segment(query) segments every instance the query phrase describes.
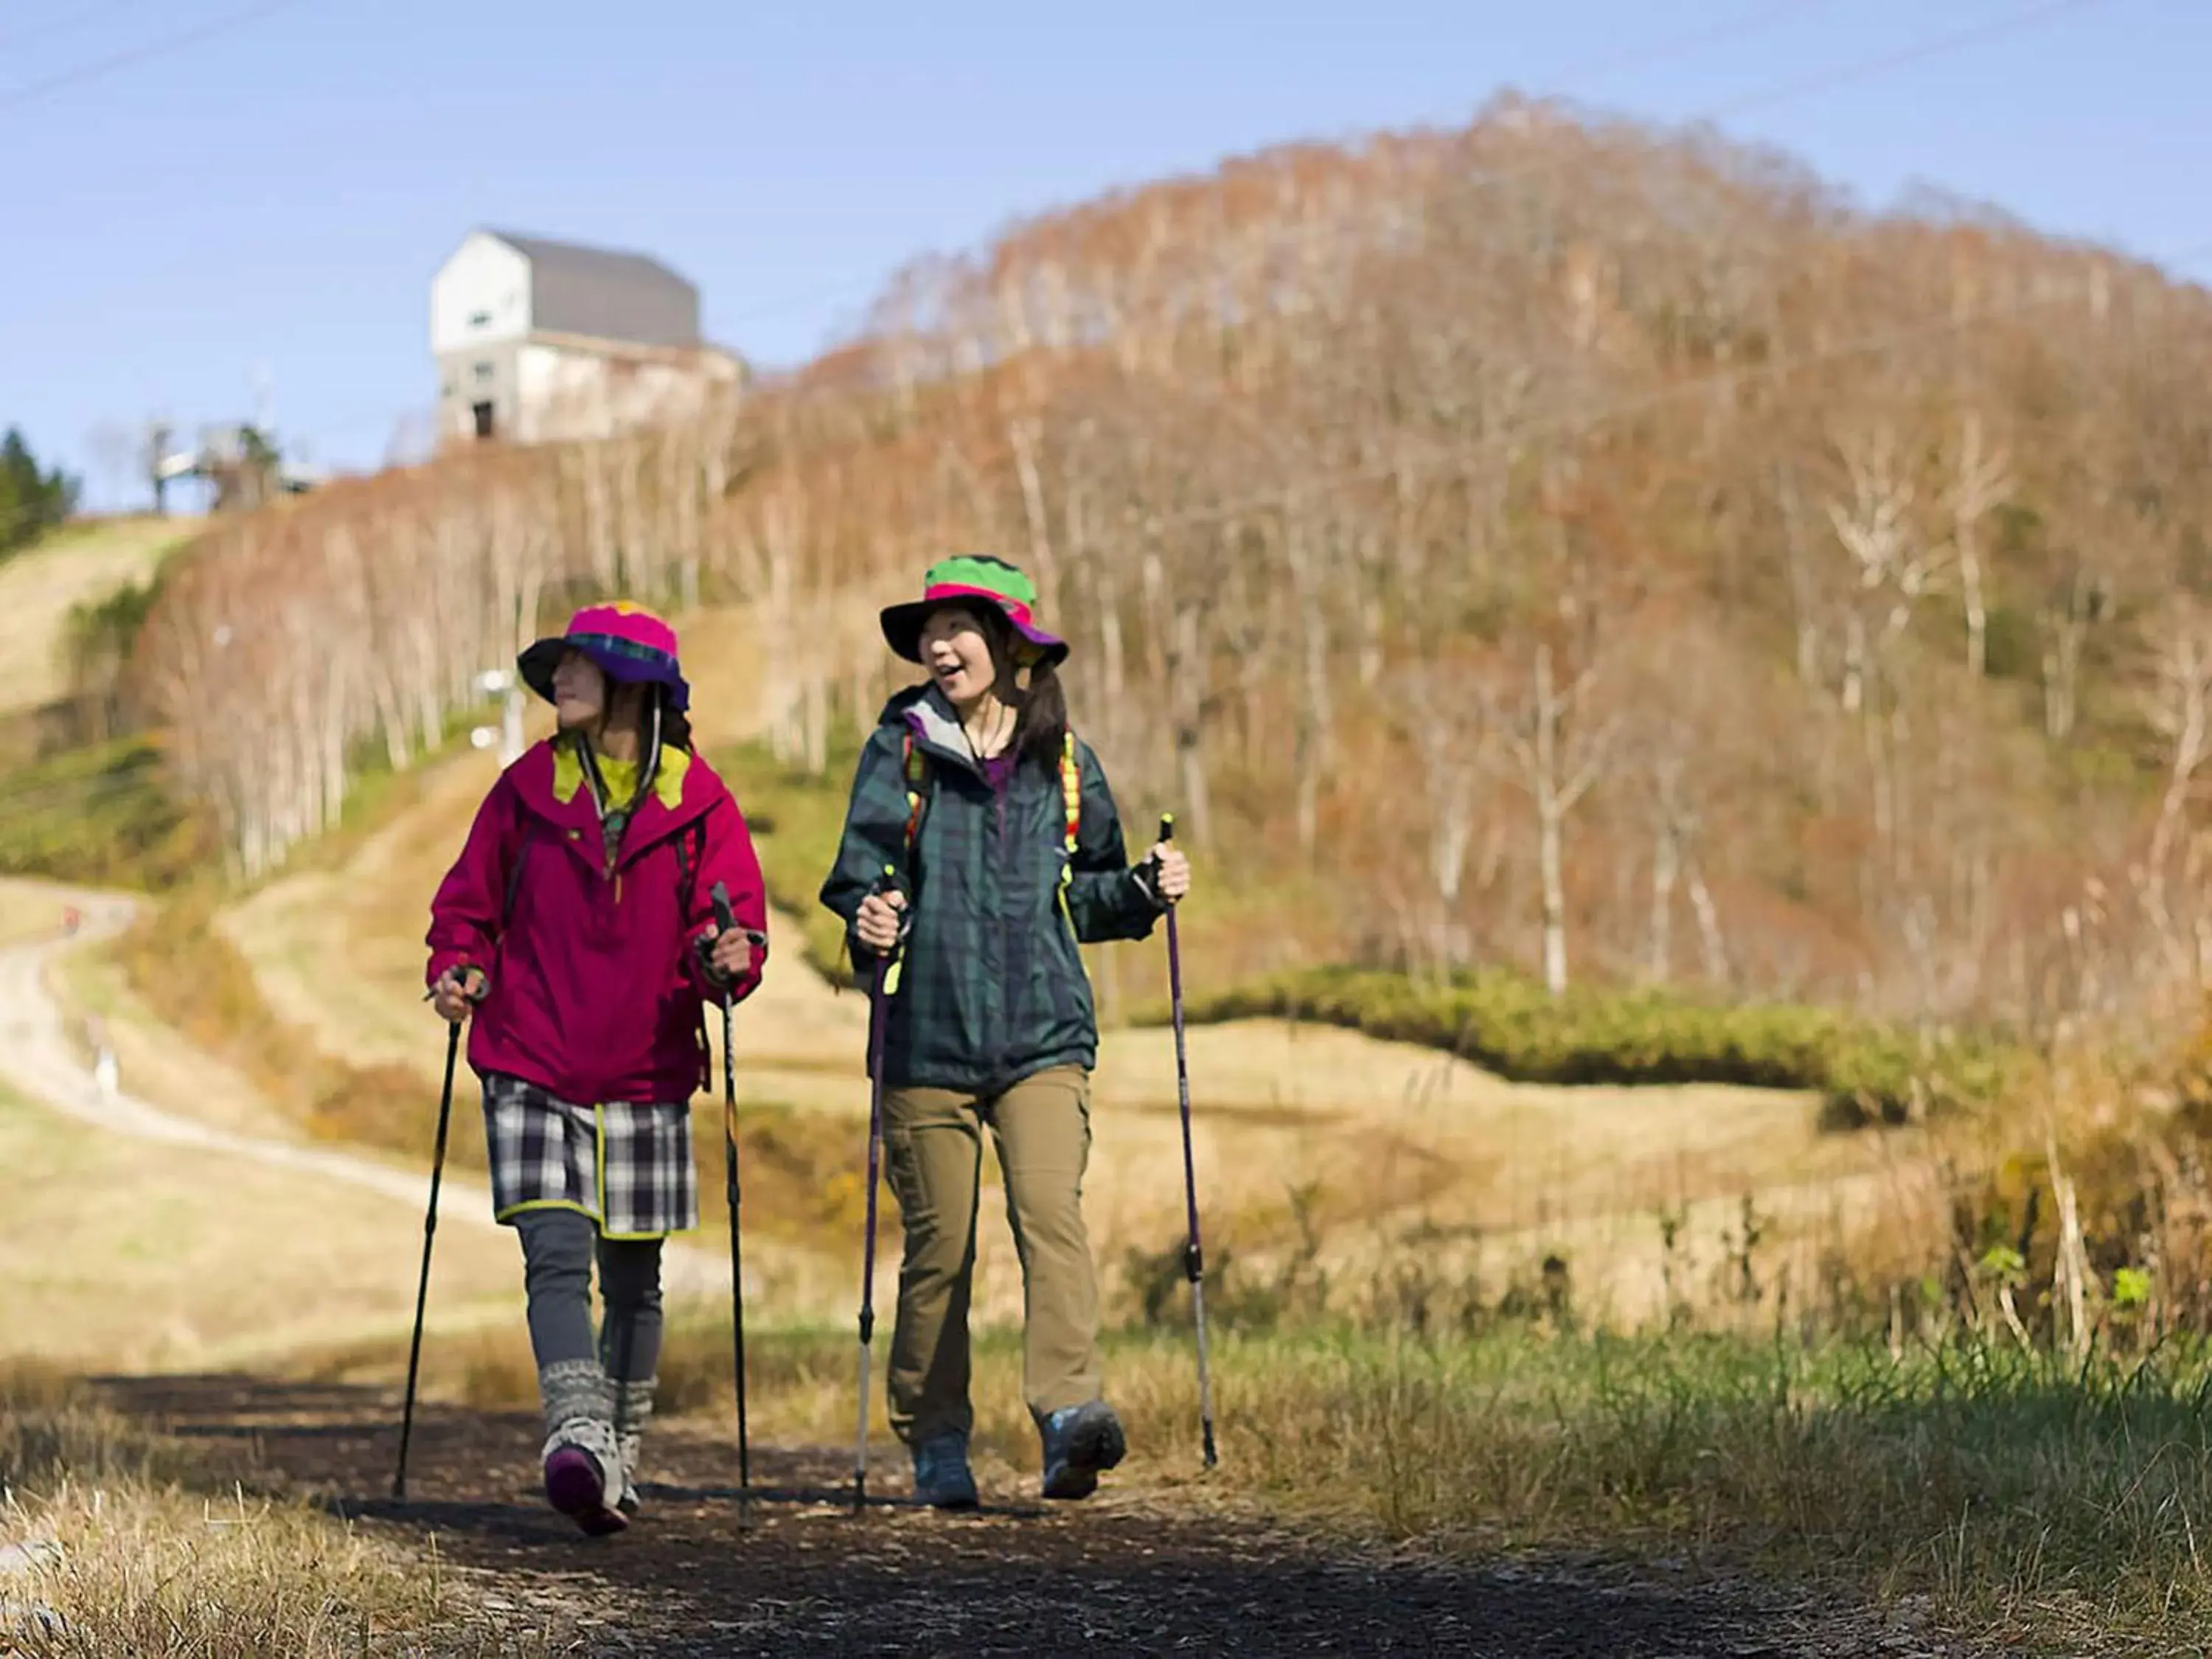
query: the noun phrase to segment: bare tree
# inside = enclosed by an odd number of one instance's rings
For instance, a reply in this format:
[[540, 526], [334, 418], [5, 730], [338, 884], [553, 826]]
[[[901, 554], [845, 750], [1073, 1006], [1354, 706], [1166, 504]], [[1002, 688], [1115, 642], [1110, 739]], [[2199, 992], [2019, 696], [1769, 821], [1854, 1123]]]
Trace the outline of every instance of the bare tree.
[[1839, 544], [1851, 561], [1858, 600], [1848, 611], [1842, 702], [1847, 712], [1859, 712], [1869, 705], [1871, 680], [1880, 673], [1910, 623], [1916, 606], [1936, 590], [1948, 558], [1948, 549], [1928, 544], [1918, 534], [1910, 515], [1917, 493], [1910, 477], [1901, 470], [1896, 432], [1886, 422], [1868, 432], [1838, 440], [1849, 476], [1850, 500], [1829, 501], [1828, 513]]
[[1978, 679], [1986, 674], [1988, 622], [1985, 561], [1980, 534], [1982, 520], [2008, 499], [2013, 487], [2008, 455], [2003, 447], [1989, 446], [1979, 412], [1970, 409], [1962, 418], [1960, 438], [1948, 496], [1952, 520], [1952, 544], [1959, 573], [1967, 631], [1967, 669]]
[[2153, 682], [2144, 698], [2144, 709], [2152, 726], [2166, 741], [2166, 781], [2139, 875], [2144, 907], [2162, 942], [2171, 949], [2176, 945], [2167, 893], [2167, 867], [2197, 774], [2212, 750], [2212, 619], [2197, 602], [2176, 595], [2151, 637]]
[[1478, 788], [1485, 770], [1481, 751], [1484, 738], [1483, 708], [1479, 691], [1463, 668], [1442, 661], [1413, 665], [1401, 675], [1398, 687], [1402, 706], [1402, 726], [1416, 756], [1425, 815], [1425, 867], [1435, 910], [1420, 943], [1440, 966], [1456, 966], [1469, 955], [1469, 941], [1458, 916], [1468, 857], [1478, 821]]
[[1497, 741], [1491, 762], [1498, 774], [1526, 793], [1534, 810], [1541, 896], [1543, 973], [1547, 988], [1556, 996], [1568, 985], [1565, 844], [1567, 819], [1601, 775], [1610, 758], [1619, 722], [1590, 715], [1591, 694], [1599, 678], [1595, 661], [1588, 662], [1562, 686], [1557, 681], [1553, 646], [1547, 641], [1534, 647], [1530, 674], [1521, 697], [1510, 701], [1492, 691], [1486, 698], [1489, 728]]
[[1642, 733], [1644, 778], [1653, 840], [1650, 909], [1645, 969], [1652, 981], [1664, 983], [1672, 977], [1672, 927], [1675, 889], [1683, 886], [1697, 927], [1705, 975], [1717, 985], [1728, 981], [1729, 962], [1716, 902], [1705, 877], [1700, 842], [1703, 821], [1690, 781], [1689, 758], [1698, 736], [1686, 720], [1668, 716]]

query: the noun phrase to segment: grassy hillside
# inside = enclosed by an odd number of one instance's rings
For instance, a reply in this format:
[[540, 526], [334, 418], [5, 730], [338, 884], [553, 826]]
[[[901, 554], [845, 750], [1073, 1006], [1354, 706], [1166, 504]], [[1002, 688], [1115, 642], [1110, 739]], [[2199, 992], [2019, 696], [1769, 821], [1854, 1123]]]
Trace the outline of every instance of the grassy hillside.
[[0, 689], [0, 715], [19, 717], [62, 698], [70, 690], [68, 653], [72, 611], [81, 605], [96, 605], [124, 587], [149, 582], [169, 555], [198, 532], [194, 521], [148, 516], [95, 520], [72, 525], [49, 536], [31, 549], [0, 562], [0, 617], [6, 617], [14, 668]]
[[14, 668], [0, 692], [0, 875], [40, 875], [64, 880], [162, 887], [205, 862], [214, 848], [179, 806], [156, 738], [130, 727], [114, 698], [118, 676], [151, 605], [165, 562], [194, 532], [191, 522], [144, 516], [70, 524], [0, 563], [0, 617], [5, 617]]

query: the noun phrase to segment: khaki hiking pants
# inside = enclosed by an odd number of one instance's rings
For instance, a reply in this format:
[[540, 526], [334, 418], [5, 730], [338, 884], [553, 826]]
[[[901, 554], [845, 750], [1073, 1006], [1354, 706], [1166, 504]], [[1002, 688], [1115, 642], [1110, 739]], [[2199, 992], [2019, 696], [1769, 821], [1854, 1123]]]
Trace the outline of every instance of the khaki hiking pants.
[[1079, 1196], [1090, 1146], [1087, 1072], [1072, 1066], [1040, 1072], [989, 1099], [927, 1087], [887, 1090], [884, 1107], [890, 1181], [902, 1209], [905, 1241], [887, 1382], [890, 1425], [910, 1447], [947, 1431], [968, 1432], [972, 1425], [969, 1316], [980, 1182], [982, 1127], [988, 1125], [1005, 1177], [1008, 1218], [1024, 1276], [1024, 1393], [1037, 1416], [1099, 1397], [1097, 1286]]

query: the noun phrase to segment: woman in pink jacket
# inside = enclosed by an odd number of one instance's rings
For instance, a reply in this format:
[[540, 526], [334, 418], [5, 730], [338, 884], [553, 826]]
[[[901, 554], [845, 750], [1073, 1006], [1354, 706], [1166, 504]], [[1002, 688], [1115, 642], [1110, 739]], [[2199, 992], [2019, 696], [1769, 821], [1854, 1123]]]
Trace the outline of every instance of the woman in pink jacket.
[[[428, 979], [437, 1012], [452, 1022], [473, 1017], [468, 1060], [482, 1081], [495, 1215], [519, 1231], [547, 1436], [542, 1455], [548, 1501], [591, 1534], [619, 1530], [635, 1512], [638, 1442], [651, 1412], [661, 1328], [659, 1255], [665, 1236], [696, 1226], [697, 1194], [690, 1131], [690, 1097], [711, 1084], [703, 1003], [757, 988], [765, 950], [765, 896], [746, 823], [724, 781], [692, 750], [675, 633], [649, 611], [617, 603], [578, 611], [562, 636], [537, 641], [518, 660], [523, 680], [556, 706], [559, 729], [508, 767], [478, 811], [462, 853], [432, 900]], [[719, 937], [710, 895], [726, 884], [738, 928]], [[595, 1255], [605, 1315], [595, 1340], [589, 1295]]]

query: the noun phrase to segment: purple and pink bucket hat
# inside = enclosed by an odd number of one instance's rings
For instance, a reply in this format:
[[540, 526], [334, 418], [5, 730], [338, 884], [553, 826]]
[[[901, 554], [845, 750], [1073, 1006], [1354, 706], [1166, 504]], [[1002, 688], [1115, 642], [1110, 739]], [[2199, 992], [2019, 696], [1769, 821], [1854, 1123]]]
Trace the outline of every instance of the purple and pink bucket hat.
[[969, 555], [941, 561], [926, 571], [922, 599], [887, 607], [880, 614], [881, 630], [890, 648], [903, 659], [921, 663], [919, 636], [930, 613], [944, 605], [963, 603], [987, 605], [1005, 619], [1015, 634], [1024, 662], [1059, 664], [1069, 654], [1067, 643], [1036, 625], [1032, 611], [1037, 598], [1034, 584], [1018, 568], [991, 556]]
[[555, 667], [569, 649], [582, 652], [613, 682], [656, 684], [667, 689], [669, 708], [679, 712], [688, 709], [690, 689], [680, 671], [677, 637], [672, 627], [653, 611], [625, 600], [583, 607], [574, 613], [562, 635], [538, 640], [520, 654], [517, 669], [525, 683], [549, 702], [553, 700], [552, 678]]

